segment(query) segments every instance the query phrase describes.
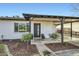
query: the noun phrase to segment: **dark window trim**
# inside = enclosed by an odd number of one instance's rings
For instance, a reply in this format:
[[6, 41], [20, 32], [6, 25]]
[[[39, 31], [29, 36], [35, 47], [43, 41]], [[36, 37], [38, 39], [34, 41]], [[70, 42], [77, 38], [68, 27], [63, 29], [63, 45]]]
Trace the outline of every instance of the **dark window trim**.
[[25, 24], [26, 28], [26, 30], [24, 31], [19, 31], [19, 28], [17, 30], [15, 27], [19, 27], [19, 25], [21, 23], [14, 23], [14, 28], [14, 32], [29, 32], [30, 27], [28, 30], [29, 24], [30, 23], [22, 23]]

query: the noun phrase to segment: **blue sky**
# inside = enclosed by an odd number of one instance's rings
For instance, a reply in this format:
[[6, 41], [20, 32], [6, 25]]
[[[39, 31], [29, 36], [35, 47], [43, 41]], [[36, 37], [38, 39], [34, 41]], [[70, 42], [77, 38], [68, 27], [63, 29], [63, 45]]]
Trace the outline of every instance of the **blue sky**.
[[54, 3], [49, 4], [51, 3], [47, 4], [49, 3], [15, 3], [17, 4], [13, 3], [14, 4], [10, 3], [11, 4], [8, 3], [6, 4], [0, 4], [0, 16], [14, 16], [19, 15], [17, 16], [22, 16], [22, 13], [26, 13], [35, 14], [40, 14], [53, 15], [60, 15], [73, 16], [71, 15], [75, 16], [71, 13], [73, 12], [71, 10], [73, 9], [72, 5], [74, 4], [66, 4], [62, 3], [64, 4], [59, 3], [61, 4], [56, 3], [58, 4]]

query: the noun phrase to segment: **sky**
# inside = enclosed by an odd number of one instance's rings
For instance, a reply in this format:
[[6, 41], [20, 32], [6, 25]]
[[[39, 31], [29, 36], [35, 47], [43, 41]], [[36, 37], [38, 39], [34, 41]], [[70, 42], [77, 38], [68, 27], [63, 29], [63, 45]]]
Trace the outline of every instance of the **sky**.
[[60, 3], [5, 3], [3, 4], [4, 3], [0, 4], [0, 16], [23, 16], [22, 13], [26, 13], [30, 14], [28, 13], [33, 14], [38, 14], [51, 15], [59, 15], [70, 16], [74, 16], [75, 14], [74, 12], [74, 15], [72, 11], [73, 7], [73, 4], [63, 3], [64, 4]]

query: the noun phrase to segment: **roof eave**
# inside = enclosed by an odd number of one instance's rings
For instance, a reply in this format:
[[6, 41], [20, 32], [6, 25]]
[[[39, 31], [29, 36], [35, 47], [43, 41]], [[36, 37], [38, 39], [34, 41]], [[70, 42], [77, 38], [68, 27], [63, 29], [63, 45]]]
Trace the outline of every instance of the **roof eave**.
[[24, 18], [26, 18], [26, 16], [29, 17], [42, 17], [53, 18], [60, 18], [61, 17], [73, 19], [79, 19], [79, 17], [71, 16], [62, 16], [50, 15], [44, 15], [32, 14], [27, 14], [23, 13]]

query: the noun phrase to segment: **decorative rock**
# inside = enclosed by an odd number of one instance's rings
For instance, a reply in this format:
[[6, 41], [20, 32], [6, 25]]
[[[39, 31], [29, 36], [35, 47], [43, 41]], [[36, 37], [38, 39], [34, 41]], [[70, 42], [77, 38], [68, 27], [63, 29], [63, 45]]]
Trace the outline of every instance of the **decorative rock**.
[[12, 56], [12, 55], [9, 50], [7, 45], [4, 45], [5, 49], [5, 53], [6, 52], [8, 56]]

